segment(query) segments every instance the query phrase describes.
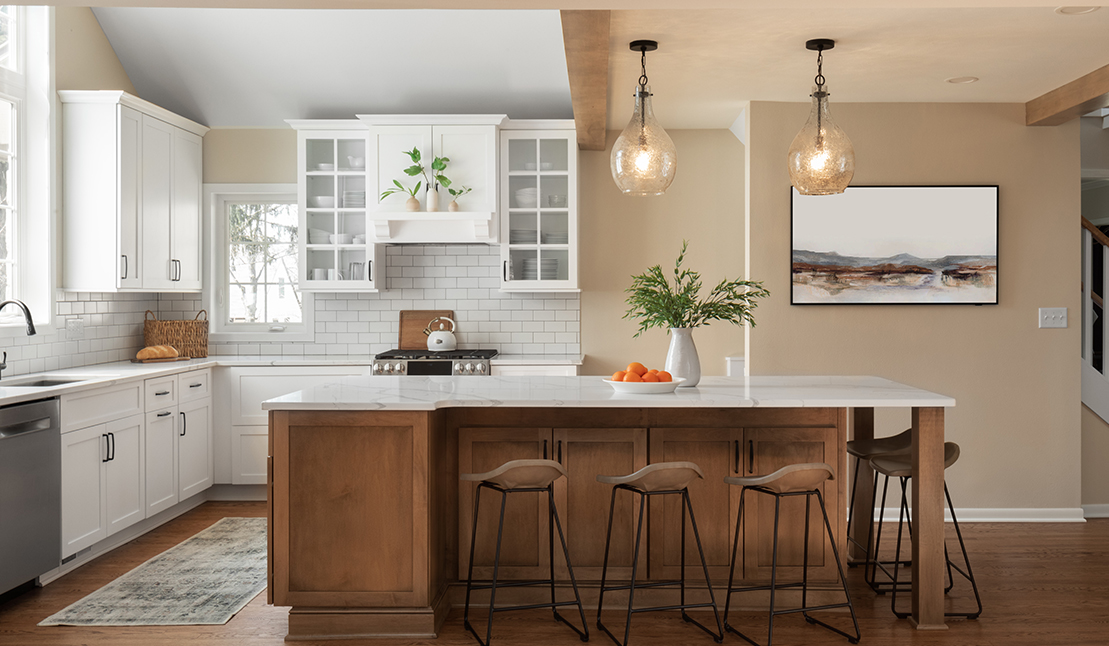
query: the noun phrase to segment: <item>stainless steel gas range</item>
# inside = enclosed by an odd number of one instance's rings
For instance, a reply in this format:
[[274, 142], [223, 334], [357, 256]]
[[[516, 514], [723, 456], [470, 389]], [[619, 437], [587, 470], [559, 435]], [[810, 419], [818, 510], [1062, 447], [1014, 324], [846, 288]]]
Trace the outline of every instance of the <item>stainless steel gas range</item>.
[[372, 375], [401, 375], [424, 376], [463, 375], [490, 375], [490, 360], [498, 354], [498, 350], [455, 350], [451, 351], [401, 350], [397, 349], [381, 353], [375, 356], [372, 368]]

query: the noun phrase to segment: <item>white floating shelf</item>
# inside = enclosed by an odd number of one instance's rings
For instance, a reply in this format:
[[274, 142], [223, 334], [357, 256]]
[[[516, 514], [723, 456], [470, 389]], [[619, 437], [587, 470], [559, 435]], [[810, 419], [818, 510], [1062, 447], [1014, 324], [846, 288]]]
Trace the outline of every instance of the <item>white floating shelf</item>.
[[495, 213], [491, 211], [471, 212], [405, 212], [379, 212], [367, 214], [367, 219], [374, 232], [376, 242], [407, 243], [497, 243], [496, 229], [493, 225]]

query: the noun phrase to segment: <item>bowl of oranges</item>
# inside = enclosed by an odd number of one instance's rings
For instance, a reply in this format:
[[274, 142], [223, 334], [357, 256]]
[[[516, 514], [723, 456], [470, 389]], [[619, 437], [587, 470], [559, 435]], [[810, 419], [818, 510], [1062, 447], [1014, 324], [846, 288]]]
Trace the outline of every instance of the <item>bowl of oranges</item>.
[[623, 370], [618, 371], [612, 375], [611, 379], [602, 380], [619, 393], [650, 394], [672, 393], [681, 383], [683, 379], [674, 377], [664, 370], [650, 369], [638, 362], [632, 362]]

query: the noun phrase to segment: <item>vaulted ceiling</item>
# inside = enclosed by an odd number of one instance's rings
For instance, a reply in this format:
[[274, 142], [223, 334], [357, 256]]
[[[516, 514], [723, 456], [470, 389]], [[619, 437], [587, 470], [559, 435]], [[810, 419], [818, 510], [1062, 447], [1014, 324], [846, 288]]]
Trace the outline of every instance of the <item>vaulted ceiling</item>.
[[[96, 15], [140, 96], [201, 122], [215, 127], [281, 127], [287, 118], [349, 118], [358, 113], [506, 113], [515, 118], [571, 118], [572, 114], [559, 13], [553, 10], [393, 10], [189, 9], [114, 7], [95, 9]], [[692, 8], [736, 3], [692, 1], [687, 9], [613, 10], [609, 51], [608, 127], [621, 128], [630, 113], [631, 92], [639, 75], [639, 54], [628, 51], [627, 42], [641, 37], [659, 40], [660, 50], [648, 54], [647, 67], [658, 117], [666, 128], [728, 128], [749, 100], [806, 101], [815, 71], [815, 55], [803, 43], [814, 36], [837, 39], [837, 48], [825, 54], [825, 69], [834, 102], [1025, 102], [1109, 63], [1109, 7], [1084, 15], [1060, 15], [1051, 7], [941, 7], [933, 0], [915, 8], [887, 2], [776, 3], [753, 1], [732, 9]], [[957, 86], [944, 80], [962, 76], [980, 77], [977, 83]], [[484, 4], [506, 7], [539, 4], [504, 1]], [[639, 4], [658, 7], [675, 5], [659, 1]]]

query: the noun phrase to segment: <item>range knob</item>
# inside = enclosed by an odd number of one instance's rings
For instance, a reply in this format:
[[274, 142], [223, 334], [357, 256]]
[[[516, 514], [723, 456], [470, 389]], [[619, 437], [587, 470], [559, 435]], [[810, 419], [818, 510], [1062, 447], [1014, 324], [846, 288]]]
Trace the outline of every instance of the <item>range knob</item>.
[[461, 363], [455, 363], [454, 366], [454, 371], [460, 374], [462, 373], [463, 369], [463, 364]]
[[466, 363], [464, 367], [464, 372], [467, 374], [473, 374], [473, 364], [469, 363]]
[[476, 369], [479, 375], [480, 374], [484, 374], [486, 371], [486, 365], [483, 363], [478, 363]]
[[384, 371], [383, 365], [379, 363], [375, 363], [373, 366], [373, 372], [376, 374], [382, 374]]
[[394, 366], [394, 371], [399, 374], [403, 374], [405, 371], [405, 364], [401, 362], [397, 362]]

